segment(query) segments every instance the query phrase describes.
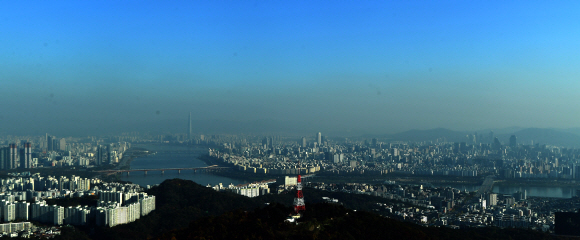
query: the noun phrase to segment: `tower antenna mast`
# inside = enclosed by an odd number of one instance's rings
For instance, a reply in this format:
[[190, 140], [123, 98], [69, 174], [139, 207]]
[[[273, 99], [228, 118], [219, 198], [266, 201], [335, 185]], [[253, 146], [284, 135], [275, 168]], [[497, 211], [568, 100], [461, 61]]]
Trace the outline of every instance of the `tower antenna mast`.
[[298, 214], [303, 211], [305, 210], [305, 206], [304, 199], [302, 191], [301, 176], [301, 164], [299, 159], [298, 173], [297, 177], [297, 181], [296, 190], [297, 190], [295, 199], [294, 200], [294, 209], [296, 214]]

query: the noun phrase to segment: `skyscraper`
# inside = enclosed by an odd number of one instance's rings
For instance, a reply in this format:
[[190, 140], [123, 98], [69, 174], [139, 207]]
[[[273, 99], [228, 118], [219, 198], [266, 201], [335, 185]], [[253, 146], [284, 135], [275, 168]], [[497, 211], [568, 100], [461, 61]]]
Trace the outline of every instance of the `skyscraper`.
[[318, 132], [317, 136], [317, 140], [318, 146], [321, 146], [322, 141], [322, 137], [321, 132]]
[[510, 146], [511, 148], [515, 148], [517, 145], [517, 139], [515, 135], [511, 135], [510, 140]]
[[502, 147], [500, 142], [497, 137], [495, 137], [492, 145], [493, 149], [496, 150], [496, 151], [501, 149], [501, 147]]
[[191, 140], [192, 138], [192, 127], [191, 112], [189, 113], [188, 126], [188, 140]]
[[96, 164], [94, 165], [101, 165], [103, 164], [104, 156], [104, 151], [103, 146], [99, 145], [97, 147], [97, 153]]
[[54, 146], [53, 137], [48, 135], [46, 136], [47, 146], [47, 151], [54, 151]]

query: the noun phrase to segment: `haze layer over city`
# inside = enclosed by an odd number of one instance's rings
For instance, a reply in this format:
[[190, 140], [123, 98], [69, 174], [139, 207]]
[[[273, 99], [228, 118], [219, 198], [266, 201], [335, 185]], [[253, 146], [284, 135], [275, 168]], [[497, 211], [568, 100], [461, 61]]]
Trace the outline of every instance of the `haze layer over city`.
[[331, 136], [355, 136], [365, 134], [390, 134], [415, 129], [443, 128], [471, 133], [510, 128], [552, 128], [566, 131], [577, 127], [578, 73], [578, 2], [541, 3], [490, 1], [479, 2], [429, 1], [395, 2], [345, 2], [337, 3], [236, 1], [153, 2], [123, 1], [111, 2], [4, 3], [0, 20], [1, 43], [0, 66], [1, 134], [86, 136], [135, 131], [183, 133], [188, 113], [192, 111], [193, 131], [200, 134], [227, 133], [280, 133], [303, 135], [321, 131]]

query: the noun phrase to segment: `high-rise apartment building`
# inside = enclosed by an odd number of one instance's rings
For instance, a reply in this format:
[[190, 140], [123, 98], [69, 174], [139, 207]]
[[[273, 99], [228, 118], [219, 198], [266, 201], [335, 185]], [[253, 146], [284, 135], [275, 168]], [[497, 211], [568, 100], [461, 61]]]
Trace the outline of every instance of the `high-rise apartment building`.
[[59, 141], [59, 150], [64, 151], [66, 150], [66, 142], [65, 138], [61, 138]]
[[19, 162], [18, 159], [18, 154], [17, 145], [14, 143], [13, 143], [9, 145], [9, 158], [8, 162], [7, 169], [13, 169], [17, 167]]
[[9, 148], [7, 147], [3, 147], [5, 148], [0, 148], [0, 169], [7, 169], [9, 158]]
[[20, 202], [16, 202], [15, 205], [15, 217], [16, 219], [27, 220], [29, 219], [29, 209], [30, 203], [25, 202], [27, 201], [22, 201]]
[[10, 222], [15, 220], [15, 216], [16, 214], [15, 209], [16, 211], [16, 206], [12, 203], [8, 201], [4, 201], [3, 199], [1, 206], [2, 204], [2, 211], [3, 221], [6, 222]]
[[97, 151], [96, 164], [94, 165], [102, 165], [104, 160], [104, 147], [102, 145], [98, 145], [97, 147]]
[[9, 146], [8, 147], [0, 148], [0, 169], [13, 169], [17, 167], [19, 163], [19, 155], [17, 147], [17, 145], [13, 143], [14, 144], [9, 144]]
[[32, 156], [31, 143], [29, 142], [25, 142], [27, 143], [24, 143], [23, 147], [20, 151], [19, 167], [21, 168], [25, 168], [26, 169], [31, 168]]
[[489, 206], [493, 206], [497, 205], [497, 194], [493, 193], [490, 193], [488, 196], [487, 202]]
[[106, 149], [107, 151], [107, 162], [108, 164], [112, 164], [113, 163], [112, 156], [113, 155], [112, 152], [112, 144], [108, 144]]

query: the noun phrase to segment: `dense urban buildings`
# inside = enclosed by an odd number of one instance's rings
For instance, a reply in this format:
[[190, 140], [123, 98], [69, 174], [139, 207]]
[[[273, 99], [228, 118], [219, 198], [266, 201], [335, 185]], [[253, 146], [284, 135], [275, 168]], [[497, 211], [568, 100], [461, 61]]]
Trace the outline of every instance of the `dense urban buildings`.
[[[469, 179], [486, 179], [507, 181], [520, 179], [573, 181], [580, 178], [579, 149], [539, 144], [527, 145], [517, 143], [516, 136], [511, 135], [509, 145], [503, 145], [491, 131], [488, 136], [477, 134], [467, 135], [465, 142], [448, 142], [443, 139], [421, 142], [382, 142], [378, 139], [352, 139], [338, 138], [322, 140], [319, 133], [309, 141], [304, 137], [294, 140], [277, 136], [258, 138], [227, 136], [212, 136], [203, 140], [197, 139], [195, 143], [216, 146], [209, 149], [208, 155], [236, 171], [257, 175], [270, 176], [285, 175], [285, 185], [277, 187], [287, 189], [297, 184], [289, 176], [296, 174], [322, 174], [322, 176], [363, 176], [417, 176], [427, 182], [434, 177], [461, 177]], [[385, 215], [420, 224], [448, 226], [487, 226], [529, 228], [545, 231], [554, 230], [554, 213], [560, 211], [576, 211], [580, 205], [576, 199], [561, 199], [557, 201], [535, 197], [529, 197], [527, 191], [520, 191], [509, 194], [500, 194], [492, 192], [489, 186], [473, 192], [458, 189], [431, 186], [427, 183], [419, 185], [399, 184], [387, 180], [383, 186], [354, 183], [350, 185], [325, 184], [307, 181], [307, 186], [330, 191], [347, 191], [356, 194], [369, 194], [414, 204], [418, 209], [402, 209], [395, 206], [382, 206]]]
[[[530, 228], [549, 231], [554, 229], [554, 212], [574, 211], [580, 205], [574, 199], [554, 201], [529, 196], [526, 191], [501, 194], [482, 187], [478, 192], [429, 184], [429, 179], [435, 177], [459, 177], [479, 181], [486, 179], [506, 181], [519, 179], [572, 181], [580, 178], [580, 164], [577, 160], [580, 153], [579, 149], [547, 145], [518, 143], [515, 136], [510, 136], [508, 144], [504, 144], [493, 134], [468, 134], [461, 142], [450, 142], [442, 138], [431, 141], [413, 142], [394, 141], [378, 138], [334, 138], [325, 136], [320, 132], [304, 137], [237, 135], [189, 135], [189, 125], [186, 134], [148, 135], [132, 133], [106, 138], [65, 138], [64, 142], [55, 137], [10, 137], [0, 140], [0, 163], [4, 170], [39, 168], [78, 167], [85, 169], [116, 166], [127, 150], [135, 143], [175, 144], [207, 147], [207, 157], [219, 165], [227, 167], [232, 171], [273, 180], [237, 185], [220, 184], [209, 186], [218, 191], [230, 191], [247, 197], [283, 193], [297, 188], [297, 175], [305, 176], [302, 183], [305, 187], [356, 194], [366, 194], [412, 204], [412, 208], [377, 203], [378, 211], [385, 216], [426, 225], [450, 226], [488, 226]], [[90, 224], [113, 226], [137, 220], [155, 208], [155, 197], [138, 192], [138, 187], [122, 187], [76, 176], [55, 178], [35, 175], [2, 180], [0, 199], [4, 215], [0, 216], [6, 223], [19, 218], [60, 225], [64, 224], [79, 225]], [[315, 182], [307, 177], [317, 174], [324, 176], [366, 176], [387, 179], [393, 176], [411, 176], [426, 180], [419, 185], [387, 180], [380, 184], [349, 183], [343, 184]], [[66, 208], [47, 204], [41, 199], [94, 194], [99, 196], [99, 206], [81, 206]], [[341, 202], [341, 199], [328, 200]]]
[[240, 171], [277, 175], [286, 174], [299, 174], [298, 161], [302, 164], [301, 174], [313, 173], [323, 171], [340, 175], [357, 174], [382, 174], [395, 173], [430, 176], [465, 176], [470, 177], [483, 176], [492, 174], [499, 178], [515, 179], [520, 178], [543, 179], [580, 179], [580, 163], [576, 159], [580, 154], [579, 149], [545, 145], [516, 145], [515, 136], [511, 137], [510, 145], [502, 145], [496, 137], [479, 143], [475, 135], [469, 136], [465, 142], [447, 142], [443, 140], [424, 142], [381, 142], [376, 139], [357, 141], [347, 139], [339, 140], [326, 140], [319, 143], [322, 139], [321, 134], [317, 134], [315, 140], [308, 143], [303, 136], [297, 143], [292, 141], [276, 141], [277, 137], [266, 137], [259, 143], [250, 143], [247, 139], [218, 137], [202, 141], [197, 139], [198, 143], [211, 144], [218, 147], [209, 149], [209, 155], [214, 157]]
[[[50, 176], [43, 177], [38, 174], [33, 175], [13, 177], [0, 180], [0, 209], [0, 219], [9, 225], [0, 225], [0, 228], [12, 229], [6, 232], [26, 230], [30, 228], [30, 222], [17, 223], [12, 221], [26, 221], [30, 220], [42, 223], [56, 225], [96, 225], [112, 227], [121, 224], [125, 224], [136, 220], [148, 214], [155, 209], [155, 196], [148, 196], [139, 185], [131, 184], [109, 183], [96, 179], [81, 178], [77, 176], [55, 178]], [[46, 199], [57, 199], [87, 196], [98, 196], [99, 201], [97, 206], [87, 206], [65, 207], [47, 204]]]
[[0, 168], [5, 170], [23, 168], [21, 169], [28, 169], [40, 167], [70, 166], [94, 166], [115, 164], [122, 158], [125, 151], [130, 148], [131, 144], [125, 141], [113, 142], [105, 144], [101, 141], [85, 141], [80, 142], [76, 139], [71, 138], [69, 144], [64, 137], [57, 141], [55, 137], [47, 135], [45, 138], [33, 138], [27, 137], [26, 140], [20, 139], [4, 140], [0, 142]]

